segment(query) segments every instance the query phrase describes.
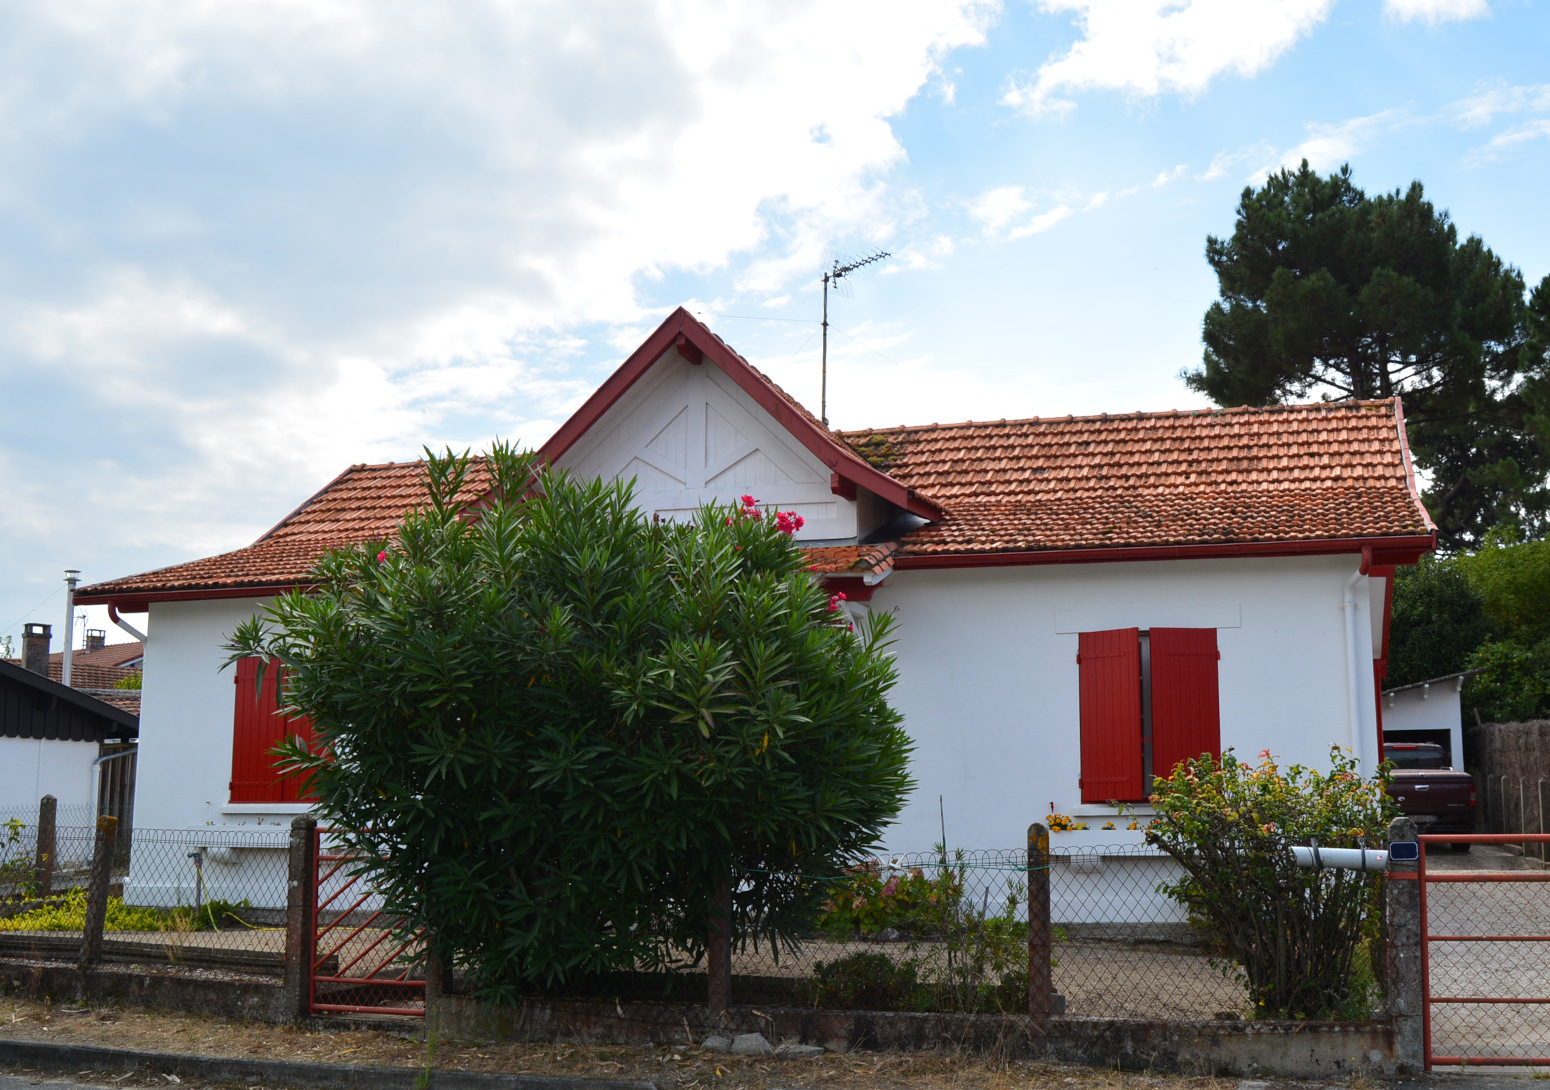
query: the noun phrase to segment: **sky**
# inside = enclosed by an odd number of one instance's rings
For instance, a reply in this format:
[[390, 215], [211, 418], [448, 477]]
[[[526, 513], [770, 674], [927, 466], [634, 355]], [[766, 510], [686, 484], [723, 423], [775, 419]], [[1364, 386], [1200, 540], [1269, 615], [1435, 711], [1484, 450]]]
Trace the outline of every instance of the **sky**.
[[[1203, 255], [1207, 235], [1229, 234], [1242, 189], [1303, 158], [1324, 172], [1348, 162], [1369, 193], [1423, 182], [1430, 198], [1535, 283], [1550, 272], [1544, 179], [1550, 168], [1550, 0], [847, 0], [424, 3], [389, 0], [82, 0], [0, 6], [0, 638], [31, 620], [64, 626], [63, 569], [90, 583], [245, 546], [351, 463], [414, 459], [423, 446], [482, 449], [496, 436], [539, 445], [669, 311], [683, 304], [810, 408], [818, 404], [820, 271], [828, 255], [891, 251], [831, 303], [829, 417], [839, 427], [1201, 407], [1178, 375], [1200, 361], [1200, 320], [1216, 289]], [[86, 625], [128, 639], [93, 608]]]

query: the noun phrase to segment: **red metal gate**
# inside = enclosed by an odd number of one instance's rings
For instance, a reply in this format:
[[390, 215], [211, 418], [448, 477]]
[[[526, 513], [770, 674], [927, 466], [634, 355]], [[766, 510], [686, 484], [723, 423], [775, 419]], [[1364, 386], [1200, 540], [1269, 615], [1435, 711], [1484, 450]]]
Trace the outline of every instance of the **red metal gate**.
[[381, 895], [351, 868], [355, 857], [330, 846], [326, 830], [318, 829], [315, 873], [310, 1005], [312, 1013], [361, 1013], [424, 1016], [425, 994], [423, 931], [405, 935], [395, 919], [383, 910]]
[[1526, 859], [1541, 863], [1550, 846], [1550, 834], [1489, 834], [1485, 835], [1424, 835], [1420, 837], [1419, 881], [1424, 1033], [1427, 1071], [1436, 1066], [1550, 1066], [1550, 885], [1550, 871], [1542, 869], [1498, 870], [1439, 869], [1428, 870], [1428, 850], [1455, 844], [1523, 844]]

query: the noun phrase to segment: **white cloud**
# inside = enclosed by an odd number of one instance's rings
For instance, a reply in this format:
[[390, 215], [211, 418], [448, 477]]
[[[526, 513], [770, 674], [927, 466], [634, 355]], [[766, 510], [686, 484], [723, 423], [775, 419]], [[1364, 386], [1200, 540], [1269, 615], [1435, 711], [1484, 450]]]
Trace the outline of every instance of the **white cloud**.
[[1308, 135], [1301, 143], [1278, 155], [1278, 166], [1295, 167], [1305, 158], [1315, 170], [1329, 171], [1348, 161], [1369, 144], [1374, 136], [1391, 129], [1405, 121], [1407, 116], [1402, 110], [1389, 110], [1332, 124], [1308, 124]]
[[596, 383], [596, 368], [658, 319], [640, 285], [751, 261], [746, 279], [780, 294], [835, 237], [887, 238], [920, 215], [916, 197], [889, 184], [905, 154], [890, 121], [932, 86], [950, 94], [941, 63], [952, 50], [982, 43], [993, 0], [864, 0], [836, 8], [819, 0], [602, 2], [419, 4], [404, 0], [258, 0], [234, 6], [166, 0], [86, 0], [0, 9], [0, 350], [0, 466], [0, 549], [18, 573], [65, 547], [118, 557], [93, 579], [243, 544], [349, 462], [414, 455], [421, 443], [484, 444], [493, 420], [507, 436], [539, 442]]
[[1012, 239], [1017, 239], [1044, 232], [1072, 215], [1074, 209], [1064, 205], [1060, 205], [1034, 217], [1025, 224], [1013, 230], [1008, 237]]
[[1384, 0], [1385, 15], [1404, 21], [1423, 21], [1435, 25], [1443, 22], [1468, 20], [1490, 15], [1489, 0]]
[[1500, 80], [1481, 85], [1477, 93], [1451, 104], [1447, 111], [1462, 128], [1473, 128], [1488, 125], [1499, 115], [1526, 112], [1550, 112], [1550, 83], [1533, 85], [1509, 85]]
[[1503, 160], [1514, 150], [1521, 145], [1544, 138], [1550, 138], [1550, 119], [1541, 118], [1512, 127], [1497, 134], [1485, 145], [1471, 150], [1464, 158], [1464, 165], [1470, 167], [1486, 166]]
[[1039, 9], [1049, 13], [1074, 13], [1082, 38], [1067, 51], [1043, 65], [1031, 79], [1013, 83], [1002, 102], [1034, 116], [1059, 115], [1075, 108], [1070, 93], [1093, 90], [1114, 90], [1148, 98], [1167, 92], [1195, 95], [1205, 90], [1213, 79], [1226, 72], [1248, 77], [1264, 69], [1327, 17], [1334, 0], [1038, 0]]
[[969, 204], [970, 215], [982, 224], [987, 232], [993, 234], [999, 233], [1012, 221], [1032, 207], [1031, 203], [1026, 197], [1025, 187], [1017, 185], [1005, 185], [988, 190], [972, 200]]

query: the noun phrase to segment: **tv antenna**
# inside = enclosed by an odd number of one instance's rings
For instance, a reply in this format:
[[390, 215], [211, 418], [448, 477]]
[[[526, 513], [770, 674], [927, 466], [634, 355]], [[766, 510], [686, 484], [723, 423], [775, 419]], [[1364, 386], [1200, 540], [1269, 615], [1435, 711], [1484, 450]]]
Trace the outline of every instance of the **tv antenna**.
[[821, 353], [821, 395], [820, 418], [826, 428], [829, 423], [827, 412], [827, 364], [828, 298], [830, 286], [850, 298], [849, 284], [842, 282], [846, 276], [866, 266], [890, 257], [891, 253], [887, 251], [878, 251], [865, 257], [855, 258], [827, 251], [825, 261], [827, 267], [822, 274], [823, 292], [822, 344]]

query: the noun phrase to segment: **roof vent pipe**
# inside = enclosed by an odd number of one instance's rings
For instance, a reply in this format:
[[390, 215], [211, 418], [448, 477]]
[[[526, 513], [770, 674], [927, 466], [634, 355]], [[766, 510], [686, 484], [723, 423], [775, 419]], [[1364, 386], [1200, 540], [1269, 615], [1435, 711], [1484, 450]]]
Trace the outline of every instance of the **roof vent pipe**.
[[65, 602], [65, 628], [63, 632], [61, 683], [67, 687], [71, 686], [75, 618], [74, 613], [74, 594], [78, 583], [79, 569], [65, 569], [64, 580], [66, 585]]

